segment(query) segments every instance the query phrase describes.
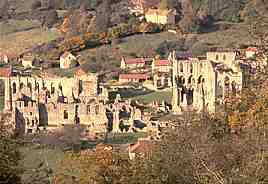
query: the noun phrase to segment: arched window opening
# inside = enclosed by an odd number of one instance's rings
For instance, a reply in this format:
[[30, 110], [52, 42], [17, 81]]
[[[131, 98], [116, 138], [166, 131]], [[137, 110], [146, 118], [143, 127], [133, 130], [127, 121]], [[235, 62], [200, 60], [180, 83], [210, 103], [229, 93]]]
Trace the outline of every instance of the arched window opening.
[[79, 80], [79, 94], [81, 94], [83, 90], [83, 84], [82, 80]]
[[68, 118], [68, 111], [66, 110], [64, 110], [64, 119], [67, 120]]
[[191, 63], [190, 68], [190, 73], [193, 73], [193, 65]]
[[180, 72], [181, 72], [185, 71], [183, 69], [183, 65], [184, 64], [180, 63]]
[[51, 83], [51, 94], [53, 95], [55, 92], [55, 86], [54, 88], [53, 83]]
[[27, 85], [27, 86], [30, 90], [31, 92], [32, 90], [32, 85], [29, 81]]
[[202, 76], [199, 76], [198, 80], [198, 84], [201, 84], [202, 80]]
[[192, 77], [191, 75], [188, 79], [188, 84], [191, 84], [192, 82]]
[[219, 55], [216, 55], [216, 59], [218, 62], [219, 58]]
[[36, 83], [35, 90], [39, 91], [39, 83]]
[[90, 114], [91, 110], [91, 109], [90, 105], [87, 105], [87, 114]]
[[58, 86], [60, 91], [62, 91], [62, 85], [60, 83], [59, 86]]
[[15, 81], [12, 85], [12, 90], [13, 94], [16, 94], [17, 90], [16, 88], [16, 84]]
[[223, 56], [223, 60], [226, 60], [226, 55], [224, 54]]

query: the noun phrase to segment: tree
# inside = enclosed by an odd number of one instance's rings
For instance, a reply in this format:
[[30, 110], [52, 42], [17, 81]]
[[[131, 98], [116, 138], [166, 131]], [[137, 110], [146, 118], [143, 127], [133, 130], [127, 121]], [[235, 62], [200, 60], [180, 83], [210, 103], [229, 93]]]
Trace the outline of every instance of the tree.
[[8, 129], [6, 128], [11, 128], [6, 125], [6, 121], [7, 115], [2, 116], [0, 120], [0, 171], [0, 183], [7, 184], [19, 184], [21, 181], [20, 175], [21, 175], [23, 171], [19, 163], [22, 158], [20, 152], [19, 154], [18, 146], [17, 142], [13, 139], [11, 137], [8, 133], [7, 135]]
[[98, 7], [96, 11], [96, 31], [99, 32], [107, 32], [110, 24], [110, 19], [111, 11], [110, 13], [111, 0], [102, 0], [102, 1]]
[[1, 0], [0, 3], [0, 18], [6, 17], [9, 16], [8, 13], [9, 8], [9, 4], [8, 0]]
[[170, 9], [171, 8], [170, 4], [171, 6], [170, 1], [171, 0], [161, 0], [159, 4], [159, 8], [163, 10]]
[[41, 7], [42, 5], [41, 1], [37, 0], [38, 1], [34, 1], [31, 5], [31, 9], [33, 10], [37, 10], [36, 9]]

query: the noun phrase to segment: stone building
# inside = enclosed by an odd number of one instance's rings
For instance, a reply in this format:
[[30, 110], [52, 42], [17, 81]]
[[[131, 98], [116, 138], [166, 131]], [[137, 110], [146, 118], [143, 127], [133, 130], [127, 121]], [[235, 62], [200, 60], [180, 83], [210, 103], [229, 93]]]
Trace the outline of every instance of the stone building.
[[249, 58], [256, 57], [258, 53], [258, 48], [256, 47], [251, 47], [247, 48], [245, 52], [246, 56], [246, 58]]
[[74, 67], [78, 64], [77, 59], [74, 55], [69, 52], [65, 52], [60, 58], [60, 68], [65, 69], [73, 68]]
[[135, 69], [144, 67], [146, 63], [145, 64], [145, 60], [144, 58], [140, 58], [128, 59], [122, 58], [121, 63], [121, 64], [120, 68], [125, 70], [126, 69]]
[[14, 72], [11, 67], [2, 71], [1, 80], [4, 80], [5, 86], [5, 111], [12, 111], [13, 120], [16, 126], [20, 131], [32, 133], [37, 131], [41, 128], [51, 129], [67, 125], [68, 124], [81, 124], [86, 126], [89, 131], [100, 132], [105, 132], [107, 127], [108, 120], [106, 114], [105, 102], [107, 97], [103, 96], [100, 89], [97, 75], [92, 73], [88, 73], [79, 68], [73, 77], [69, 78], [47, 75], [49, 74], [37, 75], [22, 75], [24, 74]]
[[21, 61], [21, 63], [24, 68], [33, 68], [33, 67], [36, 63], [37, 60], [36, 60], [35, 56], [34, 56], [30, 54], [25, 54], [27, 55], [22, 55], [24, 56], [20, 59]]
[[141, 83], [146, 81], [150, 79], [150, 75], [146, 73], [129, 73], [127, 74], [120, 74], [119, 77], [119, 82], [122, 83], [130, 83], [132, 82], [137, 83]]
[[170, 73], [172, 68], [172, 66], [171, 62], [167, 59], [154, 59], [152, 63], [152, 72], [155, 73], [159, 72], [162, 73]]
[[239, 59], [237, 53], [228, 51], [228, 52], [221, 51], [219, 52], [208, 52], [206, 59], [194, 58], [182, 58], [174, 52], [169, 55], [171, 59], [173, 64], [173, 71], [172, 80], [173, 85], [172, 90], [173, 94], [172, 101], [172, 109], [174, 113], [179, 113], [184, 110], [189, 109], [199, 111], [199, 112], [204, 109], [211, 113], [215, 113], [217, 103], [222, 103], [225, 97], [231, 92], [237, 92], [242, 89], [242, 72], [239, 65]]
[[169, 24], [174, 24], [176, 23], [175, 19], [176, 15], [176, 10], [172, 9], [167, 10], [157, 9], [150, 9], [146, 12], [145, 13], [145, 18], [147, 22], [149, 22], [159, 24], [164, 24], [162, 25]]

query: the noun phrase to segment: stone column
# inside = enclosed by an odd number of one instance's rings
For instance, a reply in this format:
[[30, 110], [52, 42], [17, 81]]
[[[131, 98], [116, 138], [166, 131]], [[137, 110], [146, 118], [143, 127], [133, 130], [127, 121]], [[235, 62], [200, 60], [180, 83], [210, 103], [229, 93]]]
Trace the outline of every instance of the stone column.
[[187, 94], [185, 92], [183, 95], [183, 100], [181, 104], [181, 106], [186, 107], [187, 107]]
[[165, 77], [163, 76], [161, 76], [161, 86], [164, 87], [165, 85]]
[[9, 77], [4, 79], [5, 87], [5, 98], [4, 96], [5, 100], [4, 98], [5, 104], [4, 104], [5, 106], [5, 111], [11, 111], [12, 109], [12, 94], [10, 82], [10, 78]]
[[119, 118], [119, 111], [116, 106], [114, 113], [113, 111], [113, 130], [111, 130], [115, 133], [116, 133], [120, 132], [119, 125], [120, 121]]

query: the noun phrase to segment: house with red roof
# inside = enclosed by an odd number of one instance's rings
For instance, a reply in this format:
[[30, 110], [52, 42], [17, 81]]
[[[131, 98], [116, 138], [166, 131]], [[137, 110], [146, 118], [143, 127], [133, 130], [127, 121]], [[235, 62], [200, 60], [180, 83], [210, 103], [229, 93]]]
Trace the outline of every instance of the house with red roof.
[[73, 54], [69, 52], [65, 52], [62, 56], [61, 54], [60, 61], [60, 68], [65, 69], [73, 68], [74, 67], [78, 64], [77, 59]]
[[7, 66], [9, 67], [0, 67], [0, 78], [7, 78], [11, 76], [12, 74], [12, 66]]
[[126, 69], [135, 69], [144, 67], [146, 63], [144, 58], [138, 58], [128, 59], [122, 58], [121, 62], [121, 66], [120, 68], [125, 70]]
[[142, 82], [146, 81], [150, 79], [150, 75], [146, 73], [129, 73], [127, 74], [120, 74], [119, 77], [119, 82], [122, 83], [137, 82]]
[[246, 49], [246, 58], [251, 58], [257, 55], [258, 53], [258, 48], [256, 47], [250, 47]]
[[171, 69], [172, 69], [171, 62], [167, 59], [154, 59], [152, 65], [152, 72], [155, 73], [170, 73]]

